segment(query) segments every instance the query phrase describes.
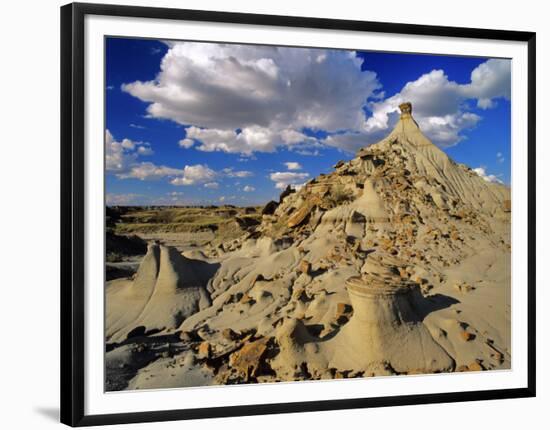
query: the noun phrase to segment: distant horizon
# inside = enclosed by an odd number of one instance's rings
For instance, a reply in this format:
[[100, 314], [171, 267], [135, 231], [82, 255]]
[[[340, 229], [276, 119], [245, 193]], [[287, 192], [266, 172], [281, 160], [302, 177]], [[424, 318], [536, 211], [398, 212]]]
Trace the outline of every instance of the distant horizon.
[[424, 134], [456, 162], [466, 164], [487, 181], [510, 185], [511, 148], [510, 61], [500, 59], [309, 48], [282, 48], [253, 45], [234, 45], [121, 38], [106, 38], [106, 206], [169, 206], [176, 207], [233, 205], [238, 207], [259, 206], [277, 198], [287, 185], [299, 186], [323, 173], [329, 173], [336, 162], [350, 160], [358, 149], [379, 141], [390, 133], [398, 118], [398, 103], [412, 101], [413, 114]]
[[253, 207], [261, 207], [265, 205], [243, 205], [241, 206], [237, 204], [200, 204], [192, 205], [194, 204], [185, 205], [181, 204], [181, 205], [176, 204], [172, 205], [168, 204], [142, 204], [114, 205], [108, 205], [107, 203], [106, 208], [120, 207], [124, 208], [125, 207], [131, 208], [132, 207], [153, 207], [176, 208], [183, 208], [206, 207], [236, 207], [240, 208]]

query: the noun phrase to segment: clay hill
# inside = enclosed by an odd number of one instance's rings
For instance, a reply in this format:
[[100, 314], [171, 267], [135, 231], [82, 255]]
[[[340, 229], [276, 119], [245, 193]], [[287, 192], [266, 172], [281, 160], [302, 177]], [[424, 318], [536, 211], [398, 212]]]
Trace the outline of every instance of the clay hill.
[[469, 167], [456, 163], [424, 136], [412, 116], [412, 105], [401, 104], [401, 118], [390, 135], [380, 142], [361, 149], [351, 161], [337, 163], [332, 173], [315, 178], [296, 191], [287, 188], [278, 202], [270, 202], [264, 207], [261, 223], [231, 242], [181, 253], [168, 246], [151, 242], [134, 278], [115, 279], [106, 285], [107, 389], [160, 388], [254, 382], [267, 382], [501, 369], [510, 368], [510, 189], [503, 185], [487, 182]]

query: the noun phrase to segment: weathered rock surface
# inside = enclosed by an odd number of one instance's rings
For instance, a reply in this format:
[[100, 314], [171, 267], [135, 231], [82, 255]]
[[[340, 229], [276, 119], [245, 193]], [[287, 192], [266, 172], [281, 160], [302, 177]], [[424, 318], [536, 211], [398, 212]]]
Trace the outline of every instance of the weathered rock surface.
[[412, 105], [401, 105], [401, 118], [390, 135], [378, 143], [362, 148], [353, 159], [336, 163], [334, 172], [314, 178], [298, 190], [286, 189], [278, 202], [267, 203], [260, 224], [242, 238], [225, 244], [201, 264], [217, 264], [215, 273], [199, 270], [198, 262], [158, 245], [151, 245], [134, 280], [114, 280], [107, 285], [107, 341], [120, 343], [133, 330], [143, 325], [146, 334], [155, 329], [160, 332], [147, 337], [155, 339], [179, 330], [170, 359], [182, 360], [181, 371], [161, 373], [163, 361], [146, 364], [129, 387], [157, 386], [146, 377], [148, 370], [165, 375], [165, 386], [230, 383], [266, 382], [499, 369], [510, 368], [510, 342], [510, 190], [505, 185], [489, 183], [465, 166], [457, 164], [423, 135], [412, 116]]
[[209, 307], [211, 303], [209, 294], [205, 287], [207, 281], [199, 268], [204, 267], [202, 263], [186, 258], [173, 248], [160, 245], [154, 243], [149, 245], [147, 253], [141, 264], [134, 280], [113, 281], [107, 284], [106, 310], [107, 316], [106, 322], [107, 338], [113, 341], [121, 340], [137, 327], [143, 326], [145, 330], [174, 330], [188, 317], [202, 309]]

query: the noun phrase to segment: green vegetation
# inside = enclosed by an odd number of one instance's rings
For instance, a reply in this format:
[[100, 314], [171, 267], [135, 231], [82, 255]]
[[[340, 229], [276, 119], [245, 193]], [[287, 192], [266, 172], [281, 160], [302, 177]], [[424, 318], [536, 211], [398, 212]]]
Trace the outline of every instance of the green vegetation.
[[342, 184], [337, 184], [339, 185], [334, 186], [331, 191], [328, 197], [332, 207], [340, 205], [353, 199], [353, 193], [349, 190], [345, 189]]
[[121, 213], [113, 228], [115, 233], [119, 235], [124, 235], [140, 233], [148, 234], [155, 233], [192, 233], [204, 231], [212, 231], [217, 235], [228, 236], [237, 235], [242, 232], [236, 220], [238, 218], [250, 224], [261, 221], [260, 208], [237, 208], [229, 206], [206, 208], [195, 207], [175, 208], [129, 208]]

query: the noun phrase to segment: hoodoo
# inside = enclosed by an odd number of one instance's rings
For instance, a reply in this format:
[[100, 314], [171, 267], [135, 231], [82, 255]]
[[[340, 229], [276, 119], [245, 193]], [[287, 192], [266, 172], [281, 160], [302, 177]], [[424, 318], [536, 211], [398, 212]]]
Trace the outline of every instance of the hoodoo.
[[367, 374], [402, 373], [431, 373], [453, 370], [454, 362], [441, 346], [436, 343], [414, 310], [414, 297], [420, 295], [419, 285], [407, 279], [402, 279], [398, 276], [389, 277], [373, 274], [367, 274], [360, 277], [351, 277], [346, 284], [354, 312], [350, 321], [333, 340], [335, 354], [330, 363], [331, 367], [350, 370], [363, 371]]
[[123, 280], [111, 283], [107, 291], [107, 336], [113, 340], [123, 340], [127, 335], [138, 327], [143, 327], [143, 331], [158, 330], [168, 330], [177, 328], [186, 318], [200, 310], [210, 306], [210, 297], [205, 288], [204, 275], [197, 271], [195, 262], [181, 255], [176, 249], [152, 243], [148, 247], [148, 251], [139, 268], [134, 280]]

